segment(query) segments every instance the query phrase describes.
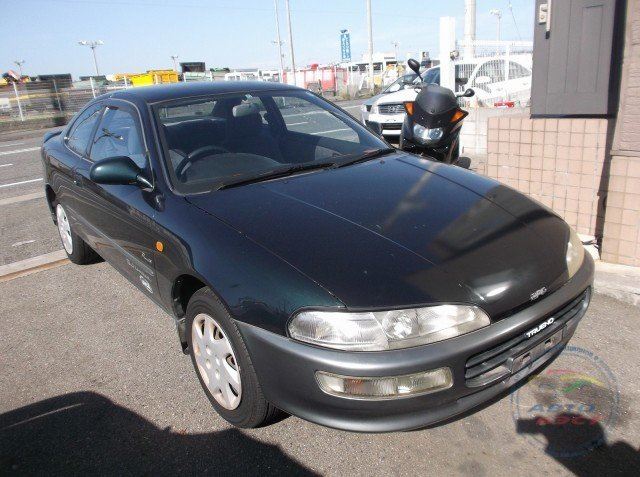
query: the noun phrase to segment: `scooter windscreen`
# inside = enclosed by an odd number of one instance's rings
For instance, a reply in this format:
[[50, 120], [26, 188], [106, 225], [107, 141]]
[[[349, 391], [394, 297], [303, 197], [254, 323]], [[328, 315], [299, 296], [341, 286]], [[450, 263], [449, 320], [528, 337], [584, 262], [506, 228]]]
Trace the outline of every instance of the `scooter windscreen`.
[[418, 122], [426, 126], [442, 126], [438, 123], [448, 122], [450, 118], [445, 113], [451, 112], [453, 115], [453, 110], [457, 108], [457, 99], [454, 93], [450, 89], [442, 87], [436, 84], [428, 84], [422, 88], [415, 100], [414, 121]]

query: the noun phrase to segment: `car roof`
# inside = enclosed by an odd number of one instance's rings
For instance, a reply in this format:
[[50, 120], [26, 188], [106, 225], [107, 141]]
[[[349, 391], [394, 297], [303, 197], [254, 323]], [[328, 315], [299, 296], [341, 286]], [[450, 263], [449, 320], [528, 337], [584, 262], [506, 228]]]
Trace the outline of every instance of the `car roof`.
[[307, 91], [299, 87], [273, 82], [251, 81], [199, 81], [201, 82], [183, 83], [178, 83], [130, 88], [103, 95], [103, 98], [125, 99], [130, 100], [137, 100], [149, 103], [155, 103], [170, 100], [192, 97], [231, 93], [250, 93], [264, 91], [281, 91], [292, 90]]

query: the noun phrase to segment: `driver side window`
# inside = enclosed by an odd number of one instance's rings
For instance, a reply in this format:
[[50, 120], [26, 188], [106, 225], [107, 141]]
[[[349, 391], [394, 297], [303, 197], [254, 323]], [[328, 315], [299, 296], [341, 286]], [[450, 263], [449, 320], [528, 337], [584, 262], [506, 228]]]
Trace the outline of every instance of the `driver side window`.
[[132, 112], [125, 108], [108, 106], [96, 131], [91, 148], [90, 157], [91, 161], [97, 161], [105, 158], [117, 156], [128, 156], [142, 169], [146, 168], [147, 160], [139, 122]]

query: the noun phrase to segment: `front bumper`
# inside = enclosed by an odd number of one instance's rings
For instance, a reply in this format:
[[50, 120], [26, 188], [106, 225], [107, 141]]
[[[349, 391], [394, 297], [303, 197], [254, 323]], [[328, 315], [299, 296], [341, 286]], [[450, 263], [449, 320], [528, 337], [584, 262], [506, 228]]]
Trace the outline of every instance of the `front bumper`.
[[[549, 318], [585, 293], [589, 294], [594, 272], [593, 260], [587, 254], [584, 265], [567, 284], [547, 297], [520, 311], [483, 329], [455, 338], [423, 346], [383, 352], [346, 352], [310, 346], [241, 322], [237, 323], [249, 350], [265, 397], [275, 406], [291, 414], [322, 425], [345, 430], [364, 432], [386, 432], [421, 428], [453, 417], [479, 406], [508, 391], [510, 387], [554, 358], [570, 339], [586, 310], [586, 304], [568, 318], [556, 321], [519, 345], [516, 356], [511, 356], [509, 363], [519, 362], [518, 358], [539, 347], [552, 336], [561, 337], [544, 354], [535, 356], [528, 364], [485, 384], [479, 384], [469, 379], [469, 365], [475, 357], [517, 338]], [[331, 396], [321, 391], [316, 381], [315, 372], [319, 370], [345, 376], [394, 376], [414, 373], [449, 366], [453, 375], [453, 386], [446, 390], [418, 396], [376, 401]]]
[[391, 115], [374, 113], [369, 113], [365, 121], [366, 125], [379, 134], [386, 136], [400, 136], [405, 114], [404, 113]]

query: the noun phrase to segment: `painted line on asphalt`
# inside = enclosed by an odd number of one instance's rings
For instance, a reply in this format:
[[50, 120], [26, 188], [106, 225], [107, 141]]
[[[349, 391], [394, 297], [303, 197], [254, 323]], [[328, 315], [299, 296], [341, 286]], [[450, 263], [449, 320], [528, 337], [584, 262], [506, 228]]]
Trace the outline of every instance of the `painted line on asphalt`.
[[45, 197], [44, 191], [42, 191], [33, 193], [1, 199], [0, 200], [0, 206], [3, 206], [22, 202]]
[[40, 149], [40, 145], [35, 147], [27, 148], [14, 150], [10, 151], [4, 151], [0, 152], [0, 156], [21, 153], [26, 152], [30, 152], [35, 151]]
[[14, 247], [18, 247], [36, 242], [35, 238], [30, 240], [20, 241], [12, 244], [11, 246]]
[[307, 124], [309, 123], [306, 121], [303, 122], [291, 123], [287, 124], [287, 127], [292, 126]]
[[9, 164], [4, 164], [0, 165], [0, 168], [5, 167], [13, 166], [13, 164], [11, 163], [7, 163]]
[[351, 131], [351, 129], [347, 128], [340, 128], [342, 129], [338, 129], [323, 131], [318, 132], [310, 133], [312, 135], [316, 135], [325, 134], [342, 131]]
[[37, 178], [39, 179], [35, 179], [23, 181], [12, 183], [4, 184], [0, 184], [0, 188], [4, 188], [9, 187], [26, 184], [36, 182], [44, 180], [41, 178]]
[[0, 283], [12, 280], [16, 278], [57, 267], [69, 263], [65, 250], [61, 250], [53, 252], [0, 266]]
[[0, 144], [0, 147], [10, 147], [15, 146], [22, 145], [25, 143], [23, 142], [16, 142], [12, 143]]

